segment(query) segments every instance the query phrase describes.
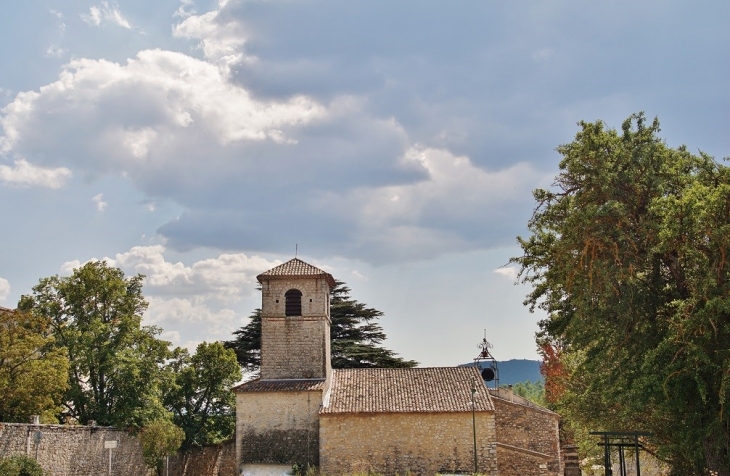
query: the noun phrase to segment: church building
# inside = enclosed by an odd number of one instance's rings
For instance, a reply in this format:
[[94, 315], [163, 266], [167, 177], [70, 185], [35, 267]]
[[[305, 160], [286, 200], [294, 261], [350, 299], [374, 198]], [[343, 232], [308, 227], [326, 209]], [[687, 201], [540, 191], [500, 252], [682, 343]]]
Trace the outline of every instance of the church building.
[[328, 476], [373, 473], [389, 475], [411, 473], [424, 475], [480, 472], [491, 476], [560, 476], [562, 471], [558, 432], [559, 415], [517, 396], [507, 389], [487, 389], [476, 367], [332, 369], [330, 361], [330, 289], [336, 284], [330, 274], [296, 258], [257, 276], [262, 288], [261, 377], [236, 387], [236, 456], [241, 475], [284, 473], [294, 467], [318, 466], [320, 473]]

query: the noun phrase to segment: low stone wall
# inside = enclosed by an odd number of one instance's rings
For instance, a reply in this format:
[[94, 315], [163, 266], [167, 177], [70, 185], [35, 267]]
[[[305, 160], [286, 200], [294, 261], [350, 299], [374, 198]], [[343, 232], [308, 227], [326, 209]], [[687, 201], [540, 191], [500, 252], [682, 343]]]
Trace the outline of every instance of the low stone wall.
[[232, 440], [219, 445], [207, 446], [199, 448], [195, 448], [185, 453], [176, 455], [169, 458], [169, 476], [238, 476], [237, 471], [235, 441]]
[[0, 423], [0, 458], [4, 458], [17, 454], [26, 455], [36, 459], [48, 476], [95, 476], [108, 475], [110, 449], [105, 449], [105, 442], [117, 441], [116, 448], [111, 450], [111, 475], [128, 476], [146, 476], [148, 472], [143, 460], [141, 444], [138, 439], [125, 431], [109, 427], [89, 426]]

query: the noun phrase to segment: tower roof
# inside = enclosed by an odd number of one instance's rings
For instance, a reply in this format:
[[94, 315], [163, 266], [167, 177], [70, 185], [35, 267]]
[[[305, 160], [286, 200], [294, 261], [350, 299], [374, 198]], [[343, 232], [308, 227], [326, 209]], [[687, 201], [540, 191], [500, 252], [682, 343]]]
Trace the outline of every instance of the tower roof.
[[256, 277], [260, 283], [267, 279], [284, 279], [294, 277], [324, 277], [330, 287], [334, 287], [335, 283], [334, 278], [328, 273], [297, 258], [294, 258], [282, 264], [262, 273]]

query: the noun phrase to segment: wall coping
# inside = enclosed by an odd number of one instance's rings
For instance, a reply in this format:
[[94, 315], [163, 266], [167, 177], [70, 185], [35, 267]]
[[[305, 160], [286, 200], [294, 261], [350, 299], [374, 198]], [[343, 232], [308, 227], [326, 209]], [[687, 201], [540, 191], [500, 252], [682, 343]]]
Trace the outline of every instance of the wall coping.
[[532, 456], [549, 461], [550, 460], [554, 460], [556, 457], [549, 455], [531, 450], [515, 446], [500, 442], [497, 442], [496, 445], [497, 447], [501, 447], [505, 449]]
[[530, 404], [524, 404], [519, 402], [511, 401], [501, 397], [497, 396], [490, 392], [491, 398], [510, 405], [516, 406], [522, 408], [529, 408], [539, 412], [559, 419], [561, 418], [559, 414], [548, 409], [540, 406], [531, 402]]

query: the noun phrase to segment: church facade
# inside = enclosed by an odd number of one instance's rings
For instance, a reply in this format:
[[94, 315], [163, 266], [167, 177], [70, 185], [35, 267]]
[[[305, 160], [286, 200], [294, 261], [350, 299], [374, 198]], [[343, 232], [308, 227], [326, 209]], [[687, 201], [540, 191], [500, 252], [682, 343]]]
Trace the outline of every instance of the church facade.
[[333, 475], [364, 473], [396, 474], [479, 473], [495, 476], [559, 476], [562, 472], [558, 433], [558, 415], [518, 397], [507, 389], [491, 390], [486, 388], [476, 367], [458, 367], [386, 369], [332, 369], [330, 362], [330, 322], [329, 295], [335, 281], [330, 274], [295, 258], [258, 276], [262, 289], [261, 369], [259, 378], [236, 387], [236, 455], [240, 473], [245, 475], [293, 467], [317, 466], [322, 474]]

